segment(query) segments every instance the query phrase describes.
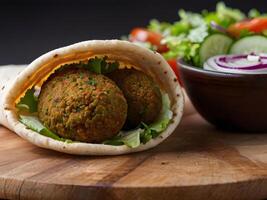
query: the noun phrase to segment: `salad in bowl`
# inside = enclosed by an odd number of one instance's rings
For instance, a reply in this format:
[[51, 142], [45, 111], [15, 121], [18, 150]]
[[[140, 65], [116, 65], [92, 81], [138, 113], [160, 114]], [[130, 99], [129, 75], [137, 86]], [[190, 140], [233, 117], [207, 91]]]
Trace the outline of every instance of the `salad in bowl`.
[[[143, 28], [139, 27], [133, 29], [130, 33], [127, 39], [139, 45], [145, 46], [162, 54], [179, 78], [179, 71], [177, 68], [177, 59], [181, 58], [187, 63], [195, 67], [232, 73], [248, 73], [243, 69], [244, 65], [247, 67], [258, 65], [265, 56], [261, 54], [267, 53], [267, 15], [261, 13], [255, 9], [252, 9], [246, 14], [239, 10], [227, 7], [223, 2], [217, 4], [215, 11], [209, 11], [205, 10], [200, 13], [187, 12], [183, 10], [178, 10], [179, 19], [173, 23], [165, 22], [160, 22], [154, 19], [150, 21], [147, 27]], [[234, 59], [226, 59], [230, 65], [235, 70], [219, 67], [215, 63], [218, 55], [224, 55], [221, 57], [228, 57], [225, 55], [240, 55]], [[254, 73], [254, 70], [250, 70], [249, 73]], [[213, 57], [209, 62], [206, 62]]]

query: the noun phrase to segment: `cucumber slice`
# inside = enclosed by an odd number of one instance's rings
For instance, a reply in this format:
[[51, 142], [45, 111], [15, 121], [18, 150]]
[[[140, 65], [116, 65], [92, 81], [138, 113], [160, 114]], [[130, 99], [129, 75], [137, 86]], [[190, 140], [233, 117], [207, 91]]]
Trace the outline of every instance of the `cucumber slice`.
[[263, 36], [247, 36], [235, 42], [230, 49], [230, 53], [233, 54], [242, 54], [257, 53], [255, 54], [263, 53], [267, 53], [267, 38]]
[[231, 38], [225, 35], [221, 34], [213, 34], [205, 39], [200, 48], [200, 59], [202, 64], [209, 58], [214, 56], [219, 55], [227, 54], [230, 47], [233, 41]]

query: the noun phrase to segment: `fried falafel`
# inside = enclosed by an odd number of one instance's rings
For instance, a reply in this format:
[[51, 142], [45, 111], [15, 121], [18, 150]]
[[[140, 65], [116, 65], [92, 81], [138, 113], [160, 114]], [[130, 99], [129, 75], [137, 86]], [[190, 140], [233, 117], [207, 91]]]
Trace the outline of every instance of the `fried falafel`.
[[93, 73], [85, 69], [76, 68], [72, 66], [72, 67], [60, 69], [50, 76], [41, 88], [41, 92], [39, 96], [38, 107], [38, 112], [39, 118], [43, 124], [56, 133], [61, 137], [77, 141], [92, 143], [99, 143], [118, 134], [125, 122], [127, 115], [127, 103], [122, 92], [113, 81], [103, 75]]
[[114, 81], [122, 91], [127, 101], [128, 105], [128, 110], [126, 123], [124, 128], [134, 128], [142, 122], [149, 124], [153, 122], [158, 116], [161, 110], [162, 106], [162, 98], [161, 93], [159, 88], [150, 76], [147, 75], [141, 71], [134, 69], [118, 69], [107, 76]]

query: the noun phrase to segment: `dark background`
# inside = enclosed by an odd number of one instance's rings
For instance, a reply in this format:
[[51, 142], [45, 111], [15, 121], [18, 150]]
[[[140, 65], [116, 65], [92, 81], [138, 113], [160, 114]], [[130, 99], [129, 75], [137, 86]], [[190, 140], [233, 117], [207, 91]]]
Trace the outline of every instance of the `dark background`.
[[[174, 21], [178, 19], [177, 14], [178, 9], [183, 8], [186, 10], [199, 11], [206, 9], [210, 10], [214, 9], [217, 1], [208, 0], [204, 1], [190, 0], [155, 0], [151, 1], [139, 0], [93, 0], [89, 1], [75, 0], [43, 0], [39, 1], [35, 0], [11, 0], [7, 1], [0, 1], [0, 64], [15, 64], [28, 63], [40, 55], [55, 48], [71, 44], [80, 41], [92, 39], [105, 39], [120, 38], [120, 36], [128, 34], [131, 29], [136, 26], [146, 26], [150, 19], [156, 18], [162, 21]], [[225, 1], [226, 4], [233, 7], [237, 7], [245, 11], [255, 7], [266, 13], [266, 0], [261, 1], [257, 0], [249, 1], [243, 0], [233, 1]]]

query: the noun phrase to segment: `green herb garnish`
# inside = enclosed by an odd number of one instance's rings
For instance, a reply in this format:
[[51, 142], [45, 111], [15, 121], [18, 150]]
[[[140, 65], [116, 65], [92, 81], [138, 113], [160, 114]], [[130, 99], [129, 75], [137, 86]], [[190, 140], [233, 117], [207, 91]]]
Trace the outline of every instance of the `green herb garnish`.
[[106, 56], [102, 58], [95, 57], [88, 60], [88, 63], [85, 63], [84, 66], [85, 67], [91, 71], [100, 74], [105, 74], [110, 73], [119, 68], [119, 63], [117, 62], [107, 62], [108, 57]]
[[88, 81], [88, 84], [94, 86], [96, 86], [96, 80], [90, 77]]

